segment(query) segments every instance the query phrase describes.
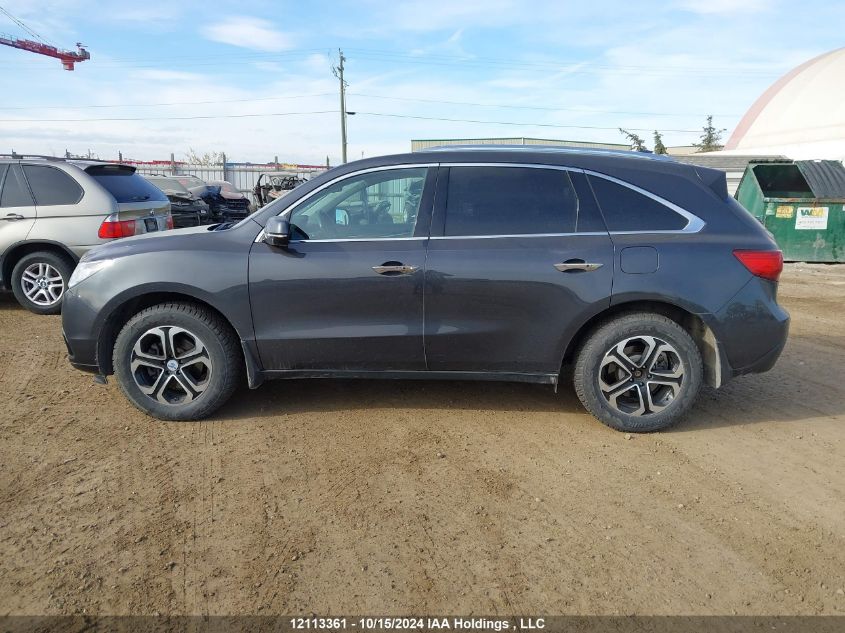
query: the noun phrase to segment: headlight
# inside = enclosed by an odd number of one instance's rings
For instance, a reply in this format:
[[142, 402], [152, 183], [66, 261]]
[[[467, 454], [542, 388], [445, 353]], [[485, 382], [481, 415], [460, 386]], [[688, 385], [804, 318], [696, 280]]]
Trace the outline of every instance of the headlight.
[[105, 260], [87, 261], [83, 260], [77, 265], [68, 282], [68, 288], [72, 288], [96, 273], [107, 268], [113, 264], [114, 260], [110, 259]]

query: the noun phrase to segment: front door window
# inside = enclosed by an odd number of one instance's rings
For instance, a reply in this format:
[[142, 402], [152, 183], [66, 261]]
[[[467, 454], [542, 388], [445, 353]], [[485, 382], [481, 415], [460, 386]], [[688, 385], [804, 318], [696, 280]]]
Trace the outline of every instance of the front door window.
[[427, 172], [427, 168], [407, 168], [377, 171], [351, 177], [333, 184], [292, 210], [290, 219], [293, 240], [360, 239], [393, 239], [413, 236], [420, 207], [420, 202]]

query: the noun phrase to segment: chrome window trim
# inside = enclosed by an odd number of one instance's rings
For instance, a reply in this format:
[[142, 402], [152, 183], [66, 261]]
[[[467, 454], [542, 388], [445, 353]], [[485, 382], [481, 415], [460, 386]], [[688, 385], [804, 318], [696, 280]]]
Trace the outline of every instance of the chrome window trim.
[[651, 192], [641, 188], [626, 181], [595, 171], [585, 169], [581, 171], [589, 176], [593, 176], [607, 180], [632, 190], [665, 206], [687, 220], [687, 225], [680, 229], [666, 230], [609, 231], [611, 235], [668, 234], [675, 234], [696, 233], [701, 231], [706, 224], [702, 219], [679, 206]]
[[358, 242], [389, 241], [421, 241], [431, 239], [428, 237], [415, 237], [383, 237], [361, 238], [333, 238], [306, 240], [290, 240], [289, 244], [320, 243]]
[[[340, 175], [325, 183], [309, 193], [293, 202], [276, 214], [277, 217], [292, 211], [295, 207], [305, 202], [320, 192], [336, 183], [349, 178], [369, 173], [402, 169], [413, 169], [439, 167], [439, 163], [435, 162], [429, 162], [425, 163], [419, 163], [379, 166], [359, 170]], [[427, 238], [410, 238], [358, 238], [315, 240], [294, 240], [298, 243], [354, 241], [394, 240], [397, 239], [429, 239]], [[256, 237], [254, 242], [262, 242], [264, 237], [263, 227]]]
[[[359, 175], [373, 172], [402, 169], [441, 167], [500, 167], [546, 169], [579, 173], [604, 179], [632, 190], [665, 206], [688, 221], [682, 229], [593, 232], [573, 233], [444, 236], [393, 238], [358, 238], [315, 240], [295, 240], [296, 243], [360, 241], [409, 240], [431, 239], [436, 240], [459, 239], [484, 239], [526, 237], [567, 237], [597, 235], [636, 235], [659, 234], [691, 234], [700, 232], [706, 225], [704, 220], [679, 206], [649, 191], [628, 182], [606, 174], [587, 169], [566, 166], [537, 163], [502, 162], [434, 162], [379, 166], [348, 173], [333, 179], [283, 209], [278, 215], [283, 215], [329, 186], [342, 180]], [[263, 228], [256, 237], [255, 242], [263, 241], [264, 233]]]
[[567, 232], [565, 233], [548, 233], [506, 234], [484, 235], [443, 236], [432, 236], [430, 240], [450, 240], [473, 239], [521, 238], [537, 238], [560, 237], [591, 236], [607, 236], [608, 232]]

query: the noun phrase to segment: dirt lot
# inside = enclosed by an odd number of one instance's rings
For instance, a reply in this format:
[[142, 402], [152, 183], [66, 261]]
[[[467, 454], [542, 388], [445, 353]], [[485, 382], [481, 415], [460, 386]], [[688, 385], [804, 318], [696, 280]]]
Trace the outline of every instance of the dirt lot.
[[845, 612], [845, 266], [789, 266], [782, 279], [782, 300], [793, 316], [792, 336], [783, 357], [771, 374], [738, 380], [721, 391], [705, 391], [689, 420], [670, 432], [628, 439], [586, 416], [571, 390], [511, 384], [304, 381], [266, 384], [258, 392], [243, 391], [210, 422], [164, 423], [145, 418], [123, 399], [114, 383], [102, 388], [66, 364], [58, 317], [36, 317], [20, 309], [9, 295], [0, 297], [0, 614], [470, 613], [808, 614]]

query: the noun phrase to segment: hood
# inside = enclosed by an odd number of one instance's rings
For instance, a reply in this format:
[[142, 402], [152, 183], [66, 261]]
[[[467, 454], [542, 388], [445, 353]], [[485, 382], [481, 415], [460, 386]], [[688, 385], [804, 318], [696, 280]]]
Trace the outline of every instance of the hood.
[[246, 198], [246, 196], [239, 192], [232, 192], [221, 189], [219, 193], [224, 199], [231, 200], [241, 200]]

